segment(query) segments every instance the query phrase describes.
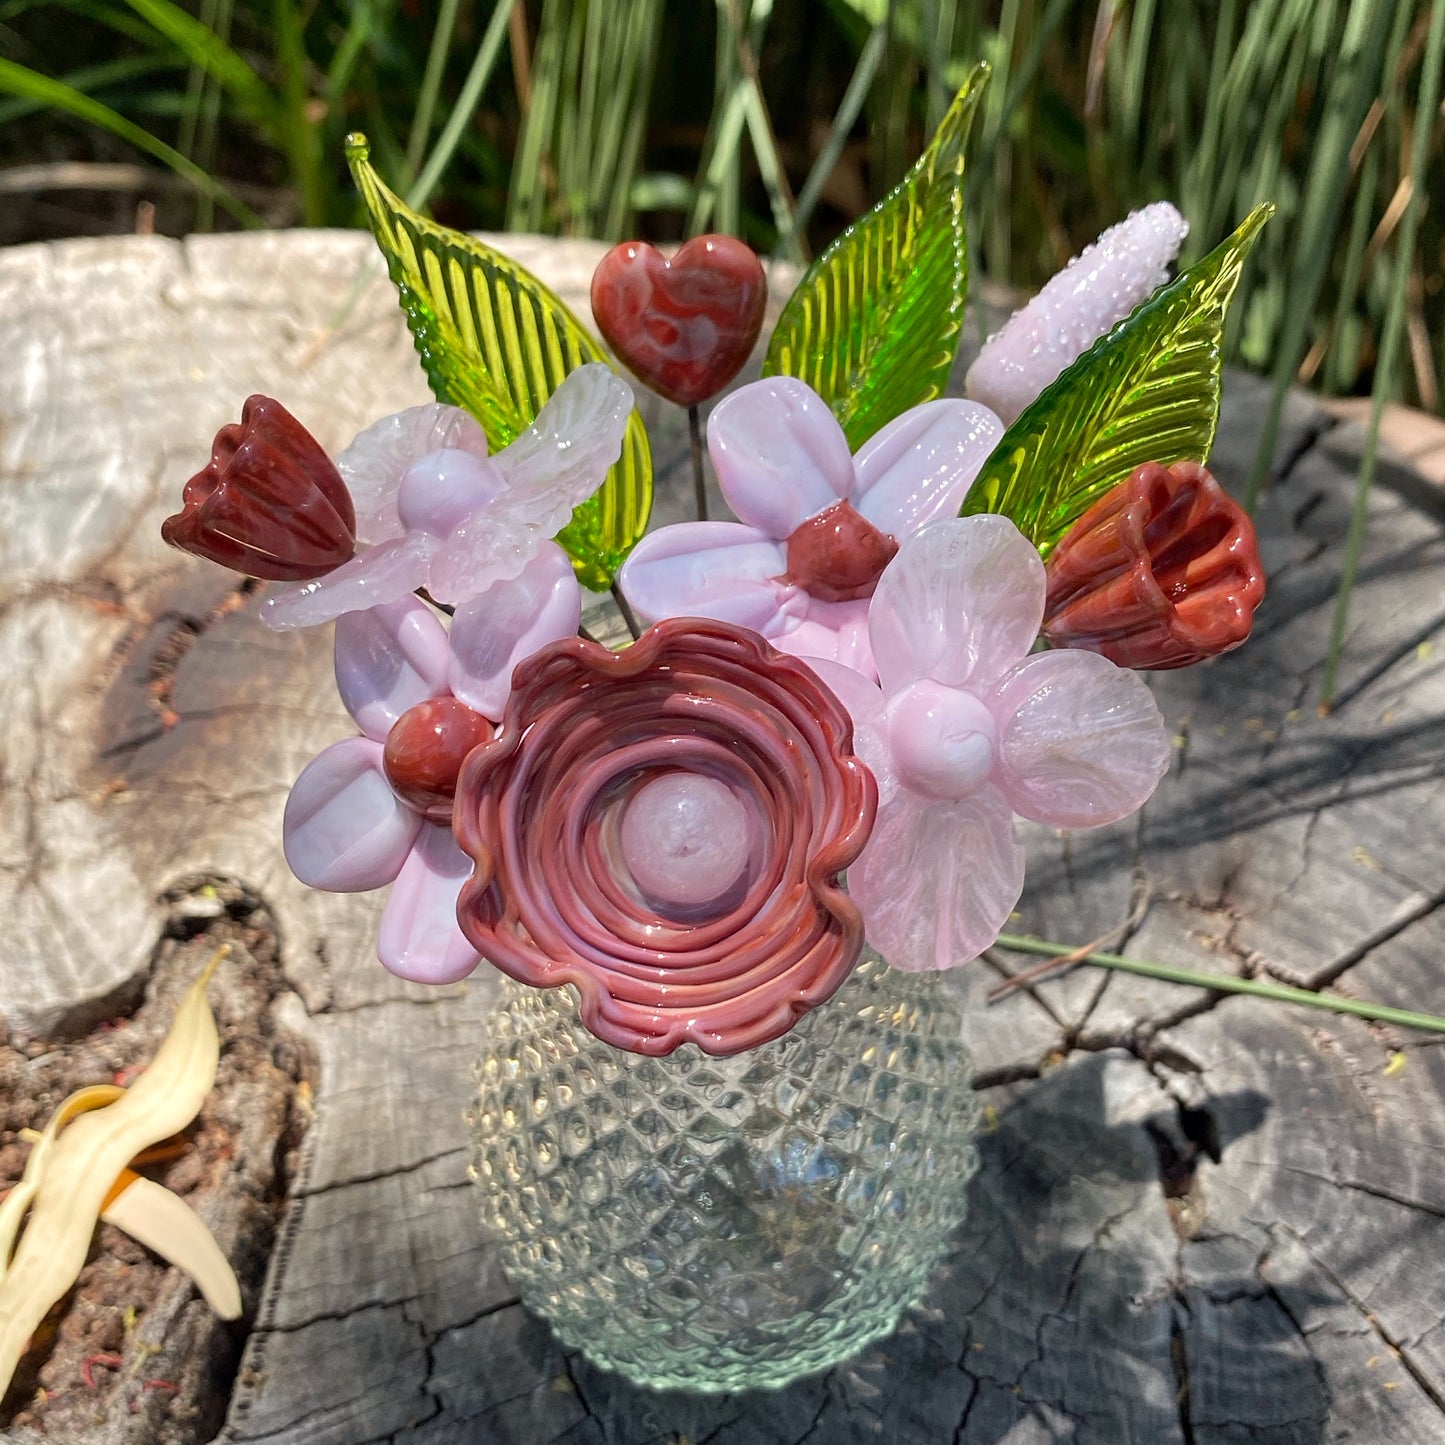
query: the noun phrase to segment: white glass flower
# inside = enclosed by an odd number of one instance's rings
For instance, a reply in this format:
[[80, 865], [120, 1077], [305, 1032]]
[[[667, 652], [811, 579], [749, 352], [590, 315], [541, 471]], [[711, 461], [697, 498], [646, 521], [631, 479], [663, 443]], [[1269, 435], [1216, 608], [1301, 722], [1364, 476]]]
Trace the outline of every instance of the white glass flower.
[[319, 624], [349, 612], [393, 602], [422, 587], [438, 602], [457, 606], [518, 575], [600, 485], [619, 454], [633, 399], [630, 387], [603, 363], [592, 363], [571, 371], [528, 429], [509, 446], [491, 458], [479, 423], [456, 407], [434, 404], [412, 408], [378, 422], [361, 433], [336, 461], [356, 506], [358, 538], [372, 545], [326, 575], [280, 592], [263, 605], [263, 620], [276, 629]]

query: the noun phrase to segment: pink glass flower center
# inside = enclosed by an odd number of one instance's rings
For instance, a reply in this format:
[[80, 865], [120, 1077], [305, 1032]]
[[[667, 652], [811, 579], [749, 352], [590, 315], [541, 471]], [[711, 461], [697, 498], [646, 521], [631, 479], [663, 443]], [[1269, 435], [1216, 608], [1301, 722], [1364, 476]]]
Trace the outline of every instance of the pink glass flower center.
[[971, 694], [923, 678], [906, 686], [888, 701], [887, 726], [894, 766], [902, 783], [916, 792], [941, 800], [956, 800], [968, 796], [987, 780], [993, 767], [997, 737], [995, 722], [987, 707]]
[[801, 523], [786, 539], [787, 579], [823, 602], [838, 602], [870, 598], [883, 571], [898, 551], [898, 542], [868, 521], [848, 501], [841, 501]]
[[665, 908], [693, 911], [718, 903], [735, 889], [748, 866], [751, 840], [747, 808], [722, 780], [694, 772], [672, 772], [645, 782], [625, 805], [620, 837], [623, 860], [637, 885], [650, 900]]
[[383, 772], [402, 801], [436, 821], [449, 821], [461, 765], [473, 748], [492, 739], [494, 729], [490, 721], [454, 697], [436, 697], [417, 704], [405, 711], [392, 727], [383, 749]]
[[508, 488], [494, 463], [459, 449], [445, 448], [426, 454], [408, 468], [398, 485], [397, 504], [399, 517], [405, 527], [437, 536], [448, 536], [457, 525], [477, 511], [495, 501]]

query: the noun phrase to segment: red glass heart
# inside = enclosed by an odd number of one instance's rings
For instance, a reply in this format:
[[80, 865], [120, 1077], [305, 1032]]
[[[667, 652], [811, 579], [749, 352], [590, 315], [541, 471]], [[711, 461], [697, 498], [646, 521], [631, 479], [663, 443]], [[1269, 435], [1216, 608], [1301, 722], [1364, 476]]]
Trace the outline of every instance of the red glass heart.
[[605, 255], [592, 279], [591, 302], [597, 325], [615, 353], [647, 386], [678, 405], [692, 407], [721, 391], [747, 361], [760, 333], [766, 301], [766, 281], [760, 260], [743, 242], [723, 235], [704, 235], [686, 242], [669, 261], [651, 245], [640, 241], [621, 242]]
[[388, 780], [401, 799], [436, 822], [449, 822], [460, 768], [473, 748], [492, 739], [495, 730], [489, 720], [453, 697], [437, 697], [418, 703], [403, 713], [393, 726], [384, 744], [383, 769]]

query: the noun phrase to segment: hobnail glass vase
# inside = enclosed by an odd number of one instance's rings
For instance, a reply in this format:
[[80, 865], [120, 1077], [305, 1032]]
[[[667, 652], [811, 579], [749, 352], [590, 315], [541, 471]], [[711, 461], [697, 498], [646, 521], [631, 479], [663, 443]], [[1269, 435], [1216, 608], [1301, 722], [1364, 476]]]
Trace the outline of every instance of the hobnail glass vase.
[[978, 1112], [958, 1013], [937, 975], [904, 974], [866, 958], [836, 995], [777, 1040], [732, 1058], [714, 1058], [687, 1044], [665, 1058], [638, 1057], [597, 1041], [581, 1027], [570, 989], [530, 990], [508, 981], [490, 1047], [476, 1065], [477, 1094], [470, 1112], [473, 1175], [482, 1190], [484, 1222], [500, 1242], [505, 1269], [528, 1306], [545, 1318], [561, 1341], [639, 1384], [708, 1392], [779, 1386], [837, 1363], [895, 1328], [901, 1312], [919, 1296], [964, 1214]]

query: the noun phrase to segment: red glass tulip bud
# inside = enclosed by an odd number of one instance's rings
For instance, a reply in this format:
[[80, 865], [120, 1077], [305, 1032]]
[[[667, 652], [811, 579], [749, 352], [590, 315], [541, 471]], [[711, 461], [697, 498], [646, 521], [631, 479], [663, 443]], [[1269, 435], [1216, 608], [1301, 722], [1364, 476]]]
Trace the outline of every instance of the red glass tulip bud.
[[245, 403], [240, 424], [223, 427], [215, 436], [210, 463], [184, 485], [181, 511], [162, 523], [162, 536], [169, 544], [246, 575], [271, 580], [302, 580], [323, 576], [351, 558], [355, 549], [355, 510], [343, 479], [319, 443], [278, 401], [254, 394]]
[[1119, 665], [1143, 670], [1182, 667], [1239, 646], [1249, 635], [1253, 614], [1264, 595], [1265, 581], [1252, 522], [1201, 464], [1186, 461], [1167, 466], [1151, 461], [1087, 510], [1048, 559], [1044, 632], [1052, 644], [1097, 652]]

